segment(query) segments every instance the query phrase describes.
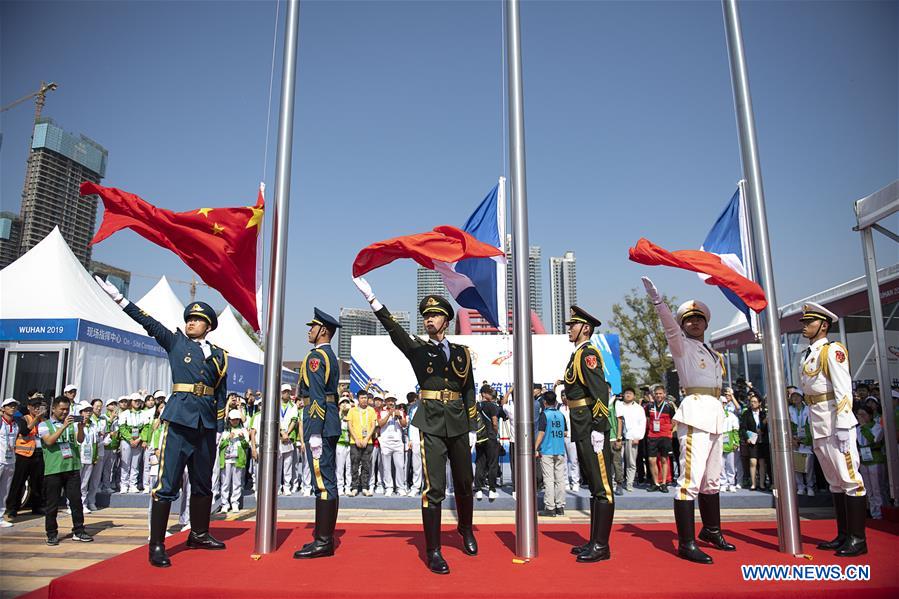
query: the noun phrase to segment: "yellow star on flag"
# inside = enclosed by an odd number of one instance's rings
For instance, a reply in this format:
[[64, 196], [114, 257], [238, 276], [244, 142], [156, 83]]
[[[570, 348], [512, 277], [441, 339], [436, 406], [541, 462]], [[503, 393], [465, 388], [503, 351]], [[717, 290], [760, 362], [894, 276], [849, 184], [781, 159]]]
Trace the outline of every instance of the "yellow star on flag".
[[253, 212], [247, 223], [245, 228], [247, 229], [251, 228], [255, 226], [261, 229], [262, 222], [264, 211], [262, 208], [251, 207], [247, 207]]
[[217, 223], [214, 223], [212, 229], [213, 234], [217, 235], [222, 233], [225, 229], [226, 228], [222, 226]]
[[197, 211], [197, 214], [200, 214], [207, 218], [208, 218], [208, 213], [212, 211], [214, 209], [212, 208], [202, 208]]

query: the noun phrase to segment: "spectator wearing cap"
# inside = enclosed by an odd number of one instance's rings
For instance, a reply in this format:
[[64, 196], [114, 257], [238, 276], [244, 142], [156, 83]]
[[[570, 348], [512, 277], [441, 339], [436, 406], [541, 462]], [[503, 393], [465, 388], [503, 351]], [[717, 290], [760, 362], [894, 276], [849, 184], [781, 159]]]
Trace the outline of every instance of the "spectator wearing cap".
[[34, 391], [27, 400], [27, 412], [17, 419], [18, 436], [15, 442], [15, 468], [10, 490], [5, 502], [6, 518], [11, 519], [16, 517], [20, 509], [26, 481], [30, 490], [30, 501], [33, 514], [43, 514], [43, 456], [40, 446], [40, 440], [37, 433], [39, 424], [46, 418], [47, 408], [44, 397], [41, 393]]
[[249, 434], [243, 423], [241, 411], [233, 408], [228, 415], [228, 427], [223, 433], [219, 445], [219, 461], [222, 474], [222, 499], [223, 511], [239, 512], [239, 504], [242, 497], [243, 481], [248, 459], [249, 449]]
[[141, 429], [141, 445], [143, 450], [142, 455], [143, 470], [142, 483], [143, 492], [146, 493], [153, 487], [150, 483], [150, 440], [154, 426], [154, 422], [158, 417], [158, 411], [156, 407], [158, 403], [164, 403], [167, 396], [162, 390], [156, 390], [152, 395], [148, 395], [145, 401], [143, 412], [143, 419], [144, 423]]
[[279, 494], [283, 495], [290, 494], [294, 481], [294, 460], [295, 456], [294, 443], [291, 436], [295, 434], [299, 417], [297, 409], [291, 399], [292, 388], [290, 384], [282, 384], [280, 392], [279, 415], [279, 436], [277, 472], [276, 479], [280, 487]]
[[556, 394], [552, 391], [547, 391], [542, 396], [544, 408], [539, 414], [537, 426], [538, 430], [535, 441], [535, 449], [543, 471], [543, 478], [545, 486], [544, 501], [544, 509], [539, 512], [539, 516], [550, 517], [564, 514], [566, 491], [565, 437], [567, 432], [565, 417], [558, 410]]
[[883, 449], [884, 445], [884, 438], [883, 429], [880, 422], [874, 418], [874, 413], [866, 404], [857, 408], [855, 412], [858, 423], [856, 434], [860, 465], [859, 470], [865, 486], [868, 508], [873, 519], [882, 519], [882, 513], [883, 497], [881, 487], [886, 460]]
[[61, 494], [65, 494], [72, 514], [73, 528], [73, 539], [77, 541], [89, 542], [94, 539], [85, 532], [83, 508], [80, 495], [80, 462], [77, 445], [84, 442], [84, 422], [77, 422], [70, 414], [71, 401], [64, 395], [52, 400], [50, 419], [39, 424], [38, 433], [41, 438], [44, 457], [44, 488], [46, 496], [45, 513], [45, 528], [48, 546], [59, 545], [57, 517]]
[[352, 474], [350, 452], [349, 425], [347, 419], [348, 414], [353, 405], [352, 398], [348, 391], [343, 391], [338, 402], [341, 431], [336, 448], [336, 466], [337, 486], [339, 494], [348, 495], [350, 492], [350, 485]]
[[99, 438], [97, 427], [91, 418], [93, 411], [92, 406], [86, 402], [76, 404], [74, 411], [81, 420], [84, 432], [84, 440], [79, 443], [79, 457], [81, 465], [80, 474], [81, 484], [80, 489], [82, 506], [85, 514], [93, 512], [90, 506], [94, 504], [95, 499], [89, 493], [92, 474], [98, 460], [99, 450], [98, 442]]
[[18, 434], [18, 426], [14, 418], [19, 403], [13, 398], [7, 398], [0, 405], [0, 451], [0, 527], [5, 528], [13, 525], [4, 518], [6, 502], [15, 470], [15, 445]]
[[114, 490], [115, 476], [117, 472], [119, 445], [118, 418], [118, 401], [114, 398], [110, 398], [105, 401], [105, 411], [101, 417], [102, 428], [103, 432], [101, 444], [103, 448], [99, 464], [100, 478], [99, 493], [112, 493]]
[[734, 492], [738, 489], [736, 467], [740, 444], [740, 422], [734, 404], [729, 401], [727, 397], [722, 396], [722, 408], [725, 412], [725, 419], [722, 448], [723, 467], [720, 482], [720, 491]]
[[64, 388], [63, 392], [63, 396], [69, 399], [71, 405], [75, 405], [75, 402], [77, 394], [77, 387], [72, 384], [67, 384]]
[[397, 407], [395, 397], [387, 397], [378, 421], [382, 477], [385, 497], [393, 496], [394, 490], [398, 496], [405, 496], [408, 492], [405, 485], [405, 446], [403, 442], [403, 430], [407, 423], [406, 416], [402, 409]]
[[119, 415], [120, 458], [121, 462], [120, 475], [121, 493], [138, 493], [138, 485], [139, 463], [143, 449], [141, 435], [145, 420], [143, 413], [143, 399], [140, 393], [134, 393], [129, 396], [129, 408]]
[[[248, 472], [252, 478], [252, 489], [255, 495], [257, 491], [259, 452], [259, 442], [261, 438], [262, 413], [263, 409], [262, 401], [250, 416], [248, 422], [248, 429], [250, 456], [248, 467]], [[249, 395], [252, 390], [248, 390]]]
[[476, 491], [475, 496], [477, 500], [483, 499], [483, 491], [486, 486], [488, 490], [488, 500], [493, 501], [497, 498], [496, 485], [499, 467], [499, 452], [498, 429], [500, 408], [494, 400], [494, 389], [488, 385], [484, 385], [479, 389], [480, 400], [477, 405], [480, 421], [475, 449], [476, 457], [476, 467], [474, 480]]

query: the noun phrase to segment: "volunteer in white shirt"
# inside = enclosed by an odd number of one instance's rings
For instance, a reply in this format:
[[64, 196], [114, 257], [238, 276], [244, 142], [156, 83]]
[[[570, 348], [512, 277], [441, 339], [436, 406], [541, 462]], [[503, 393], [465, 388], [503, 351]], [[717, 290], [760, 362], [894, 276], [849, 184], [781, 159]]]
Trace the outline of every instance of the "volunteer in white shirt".
[[18, 424], [14, 421], [14, 415], [19, 403], [13, 398], [6, 398], [0, 406], [1, 417], [0, 415], [0, 528], [7, 528], [13, 525], [4, 518], [6, 501], [10, 488], [15, 468], [15, 443], [19, 430]]

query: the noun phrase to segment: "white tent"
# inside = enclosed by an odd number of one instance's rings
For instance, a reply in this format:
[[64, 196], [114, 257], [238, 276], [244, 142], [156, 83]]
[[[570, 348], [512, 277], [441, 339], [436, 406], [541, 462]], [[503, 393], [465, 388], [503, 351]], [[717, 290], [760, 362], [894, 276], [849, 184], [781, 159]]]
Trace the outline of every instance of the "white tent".
[[264, 353], [253, 341], [241, 325], [230, 306], [226, 306], [218, 318], [218, 327], [207, 336], [210, 342], [228, 351], [230, 356], [260, 364], [264, 362]]
[[152, 289], [136, 302], [138, 306], [172, 331], [183, 327], [183, 315], [184, 307], [173, 291], [164, 275]]
[[46, 392], [57, 393], [68, 383], [77, 385], [80, 398], [115, 397], [141, 389], [168, 388], [172, 381], [165, 352], [99, 288], [71, 251], [58, 229], [54, 229], [48, 236], [23, 256], [0, 272], [0, 345], [3, 349], [2, 394], [21, 398], [26, 389], [34, 387]]

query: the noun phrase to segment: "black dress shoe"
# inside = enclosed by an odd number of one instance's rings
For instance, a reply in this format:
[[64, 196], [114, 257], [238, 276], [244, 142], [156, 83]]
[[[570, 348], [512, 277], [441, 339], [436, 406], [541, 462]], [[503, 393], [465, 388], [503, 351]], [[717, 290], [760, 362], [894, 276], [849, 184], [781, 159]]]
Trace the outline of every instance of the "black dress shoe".
[[477, 555], [478, 551], [478, 547], [477, 542], [471, 529], [465, 529], [459, 528], [457, 529], [462, 538], [462, 544], [463, 552], [471, 556]]
[[426, 553], [428, 567], [430, 571], [439, 574], [449, 574], [449, 568], [447, 563], [443, 557], [439, 548], [432, 550], [428, 550]]
[[166, 552], [164, 544], [149, 544], [149, 561], [152, 566], [162, 568], [166, 568], [171, 566], [171, 562]]
[[589, 541], [586, 543], [581, 545], [573, 546], [569, 552], [574, 555], [578, 555], [586, 550], [590, 547], [591, 543]]
[[837, 536], [829, 542], [821, 543], [817, 545], [817, 549], [828, 550], [836, 550], [842, 547], [846, 541], [848, 536], [848, 529], [846, 501], [846, 495], [843, 493], [834, 493], [832, 497], [837, 525]]
[[610, 551], [609, 546], [598, 543], [589, 543], [585, 549], [577, 555], [576, 562], [588, 563], [606, 560], [610, 559]]
[[696, 563], [711, 564], [712, 558], [700, 550], [695, 543], [695, 525], [694, 500], [682, 500], [674, 499], [674, 509], [677, 533], [678, 533], [678, 546], [677, 555], [682, 558]]
[[334, 554], [334, 548], [333, 539], [323, 540], [318, 539], [300, 549], [293, 554], [294, 559], [310, 559], [333, 556]]
[[658, 487], [659, 492], [664, 493], [668, 493], [669, 491], [667, 485], [663, 484]]
[[558, 516], [563, 516], [565, 512], [563, 507], [557, 507], [555, 511], [555, 514]]
[[660, 491], [660, 490], [659, 486], [655, 484], [651, 484], [647, 489], [647, 492], [653, 492]]
[[186, 543], [187, 547], [193, 549], [220, 550], [225, 549], [225, 544], [222, 542], [216, 539], [207, 531], [202, 533], [198, 533], [192, 530], [190, 533]]
[[550, 510], [546, 509], [538, 511], [538, 516], [545, 517], [553, 517], [557, 514], [556, 513], [555, 509]]
[[867, 548], [865, 532], [866, 510], [866, 500], [865, 496], [845, 496], [846, 506], [848, 535], [844, 544], [836, 551], [835, 555], [839, 557], [851, 557], [866, 554]]
[[728, 543], [719, 529], [704, 527], [700, 531], [698, 538], [703, 541], [709, 543], [718, 549], [725, 551], [735, 551], [736, 549], [735, 545]]

